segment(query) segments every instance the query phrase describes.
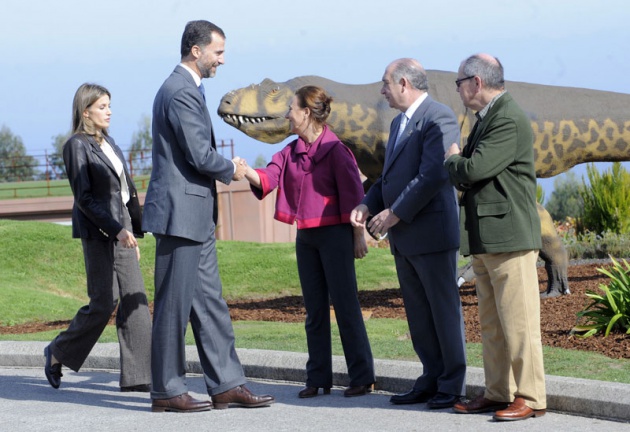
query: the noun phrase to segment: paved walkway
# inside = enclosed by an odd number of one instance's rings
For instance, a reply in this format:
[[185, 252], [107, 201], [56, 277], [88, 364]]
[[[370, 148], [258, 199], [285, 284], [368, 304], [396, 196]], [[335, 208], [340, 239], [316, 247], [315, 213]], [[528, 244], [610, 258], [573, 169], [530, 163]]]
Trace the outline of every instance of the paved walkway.
[[[376, 393], [363, 397], [344, 398], [342, 394], [345, 366], [342, 358], [334, 358], [336, 387], [331, 395], [299, 400], [296, 396], [304, 379], [305, 354], [257, 350], [238, 350], [250, 382], [249, 386], [255, 393], [272, 393], [278, 402], [269, 408], [217, 410], [195, 414], [151, 413], [149, 394], [118, 392], [118, 344], [97, 344], [80, 374], [65, 369], [61, 387], [58, 391], [50, 387], [43, 373], [43, 342], [0, 342], [0, 432], [27, 431], [61, 431], [68, 432], [94, 430], [153, 431], [417, 431], [429, 430], [450, 431], [583, 431], [598, 430], [630, 432], [630, 385], [547, 376], [549, 413], [543, 417], [511, 423], [493, 422], [491, 414], [461, 415], [448, 410], [428, 410], [425, 405], [395, 406], [388, 403], [391, 393], [407, 390], [420, 370], [417, 362], [376, 360], [378, 384]], [[188, 348], [190, 394], [199, 398], [206, 397], [194, 346]], [[481, 392], [483, 381], [482, 370], [470, 368], [468, 375], [468, 394], [473, 395]]]

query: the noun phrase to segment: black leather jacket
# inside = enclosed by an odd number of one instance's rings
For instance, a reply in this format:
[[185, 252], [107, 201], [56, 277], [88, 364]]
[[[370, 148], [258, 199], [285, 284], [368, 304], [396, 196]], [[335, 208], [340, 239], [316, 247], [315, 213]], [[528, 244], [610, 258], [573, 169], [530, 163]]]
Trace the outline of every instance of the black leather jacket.
[[[121, 182], [111, 162], [93, 137], [83, 134], [74, 134], [65, 144], [63, 148], [63, 157], [69, 181], [74, 197], [74, 202], [72, 215], [73, 237], [78, 238], [89, 238], [116, 241], [116, 235], [123, 229], [123, 204], [121, 194]], [[130, 195], [130, 201], [126, 204], [131, 217], [134, 235], [139, 238], [144, 237], [141, 228], [141, 210], [135, 186], [131, 178], [122, 152], [111, 137], [105, 137], [123, 164]]]

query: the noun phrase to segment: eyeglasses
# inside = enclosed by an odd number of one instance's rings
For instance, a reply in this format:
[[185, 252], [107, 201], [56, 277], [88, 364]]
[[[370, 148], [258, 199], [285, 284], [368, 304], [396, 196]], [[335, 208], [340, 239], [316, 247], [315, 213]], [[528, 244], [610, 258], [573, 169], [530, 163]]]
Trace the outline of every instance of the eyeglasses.
[[460, 87], [461, 83], [467, 80], [471, 79], [475, 77], [475, 75], [471, 75], [473, 76], [469, 76], [459, 79], [457, 79], [456, 78], [455, 83], [458, 89]]

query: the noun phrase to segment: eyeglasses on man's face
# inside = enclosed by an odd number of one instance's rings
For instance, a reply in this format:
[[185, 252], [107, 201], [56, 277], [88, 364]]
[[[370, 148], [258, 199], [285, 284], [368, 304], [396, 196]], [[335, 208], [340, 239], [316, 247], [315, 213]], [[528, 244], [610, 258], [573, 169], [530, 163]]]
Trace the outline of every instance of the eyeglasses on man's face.
[[457, 79], [456, 78], [455, 83], [458, 89], [460, 87], [461, 83], [467, 80], [471, 79], [475, 77], [475, 75], [471, 75], [473, 76], [467, 76], [463, 78]]

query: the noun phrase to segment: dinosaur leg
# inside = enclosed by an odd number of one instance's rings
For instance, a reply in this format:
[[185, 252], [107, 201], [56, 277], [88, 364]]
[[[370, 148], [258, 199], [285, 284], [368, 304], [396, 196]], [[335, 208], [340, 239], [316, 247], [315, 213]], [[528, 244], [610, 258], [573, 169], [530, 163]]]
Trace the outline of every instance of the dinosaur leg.
[[548, 279], [548, 286], [546, 292], [541, 293], [541, 298], [557, 297], [563, 294], [570, 294], [567, 275], [568, 257], [566, 250], [562, 242], [555, 229], [552, 218], [542, 205], [536, 204], [541, 222], [542, 242], [542, 248], [540, 252], [540, 257], [545, 263]]

